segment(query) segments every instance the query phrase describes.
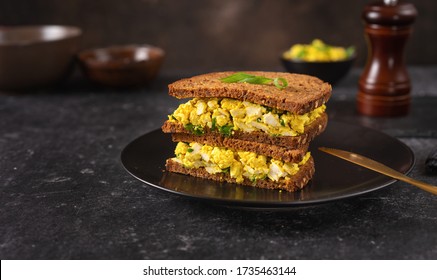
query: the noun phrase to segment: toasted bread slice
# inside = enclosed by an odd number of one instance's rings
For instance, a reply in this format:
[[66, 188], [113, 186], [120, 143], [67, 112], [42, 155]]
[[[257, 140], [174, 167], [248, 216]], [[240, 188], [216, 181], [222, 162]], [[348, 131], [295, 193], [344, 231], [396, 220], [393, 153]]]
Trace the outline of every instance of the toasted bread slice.
[[[327, 125], [328, 117], [326, 113], [323, 113], [322, 115], [307, 126], [306, 126], [303, 134], [298, 136], [272, 136], [263, 132], [250, 132], [234, 131], [230, 138], [273, 145], [284, 147], [290, 149], [303, 149], [311, 140], [324, 131]], [[181, 133], [192, 134], [193, 132], [187, 131], [181, 123], [166, 121], [162, 127], [163, 132], [168, 133]], [[219, 137], [223, 136], [217, 131], [213, 131], [207, 127], [202, 128], [206, 132], [202, 135], [206, 135], [214, 137]]]
[[238, 151], [247, 151], [266, 156], [286, 162], [300, 162], [305, 155], [308, 149], [308, 143], [301, 146], [300, 149], [290, 149], [278, 146], [244, 140], [237, 139], [226, 137], [219, 135], [219, 136], [211, 134], [198, 136], [185, 133], [176, 133], [171, 135], [174, 142], [196, 142], [201, 144], [205, 144], [213, 146], [229, 148]]
[[244, 73], [269, 78], [283, 78], [288, 82], [288, 86], [283, 89], [279, 89], [272, 85], [263, 85], [243, 83], [223, 83], [220, 79], [231, 75], [237, 72], [219, 72], [201, 75], [177, 81], [169, 85], [169, 95], [179, 98], [206, 97], [216, 97], [231, 98], [243, 101], [247, 101], [262, 105], [287, 111], [298, 114], [304, 114], [318, 107], [327, 102], [331, 94], [331, 85], [315, 77], [306, 75], [276, 72], [249, 71]]
[[[300, 167], [299, 171], [289, 180], [285, 180], [283, 179], [276, 182], [267, 178], [254, 181], [252, 181], [246, 178], [240, 184], [254, 187], [270, 189], [278, 189], [293, 192], [301, 189], [306, 186], [313, 176], [315, 171], [313, 158], [311, 156], [306, 163]], [[186, 168], [181, 164], [169, 158], [166, 162], [166, 169], [171, 172], [175, 172], [211, 180], [222, 182], [236, 183], [235, 179], [230, 177], [229, 173], [221, 173], [211, 174], [206, 171], [205, 168]]]

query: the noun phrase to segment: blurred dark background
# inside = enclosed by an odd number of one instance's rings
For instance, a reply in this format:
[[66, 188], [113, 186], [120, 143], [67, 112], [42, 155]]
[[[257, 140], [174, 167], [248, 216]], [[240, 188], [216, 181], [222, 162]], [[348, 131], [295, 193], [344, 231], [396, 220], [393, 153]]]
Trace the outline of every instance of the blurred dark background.
[[[369, 1], [357, 0], [353, 1], [347, 0], [328, 1], [324, 0], [278, 0], [274, 1], [262, 0], [198, 0], [186, 1], [164, 0], [0, 0], [0, 25], [56, 24], [80, 26], [83, 30], [82, 49], [134, 43], [147, 43], [164, 48], [167, 55], [162, 71], [178, 71], [182, 70], [199, 71], [229, 69], [252, 69], [267, 70], [282, 69], [278, 59], [281, 53], [295, 43], [308, 43], [314, 38], [319, 38], [330, 44], [347, 46], [355, 45], [358, 52], [357, 66], [364, 65], [367, 53], [361, 19], [361, 10]], [[419, 15], [414, 27], [414, 32], [407, 46], [406, 56], [409, 65], [424, 65], [437, 63], [437, 19], [437, 1], [417, 0], [412, 2], [416, 5]]]

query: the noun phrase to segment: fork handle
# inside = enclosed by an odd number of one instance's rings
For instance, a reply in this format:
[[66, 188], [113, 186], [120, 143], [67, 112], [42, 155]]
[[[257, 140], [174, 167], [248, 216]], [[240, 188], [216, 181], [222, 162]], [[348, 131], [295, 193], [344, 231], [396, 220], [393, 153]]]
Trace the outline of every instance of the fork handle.
[[398, 179], [418, 187], [423, 190], [431, 193], [435, 195], [437, 195], [437, 186], [434, 186], [426, 183], [409, 177], [402, 174], [402, 175], [397, 178]]

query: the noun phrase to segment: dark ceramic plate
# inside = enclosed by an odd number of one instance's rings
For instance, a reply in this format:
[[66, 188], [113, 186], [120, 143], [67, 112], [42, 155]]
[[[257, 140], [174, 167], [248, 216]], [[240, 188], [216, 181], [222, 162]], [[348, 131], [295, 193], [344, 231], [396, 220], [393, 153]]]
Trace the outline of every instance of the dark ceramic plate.
[[403, 173], [408, 173], [414, 164], [414, 156], [412, 152], [405, 144], [394, 138], [373, 129], [336, 122], [330, 122], [326, 131], [311, 143], [311, 152], [315, 160], [316, 168], [315, 176], [308, 186], [301, 191], [294, 193], [283, 191], [262, 189], [227, 183], [222, 183], [163, 171], [166, 159], [174, 156], [173, 152], [175, 145], [171, 140], [170, 135], [165, 134], [158, 130], [143, 135], [126, 146], [121, 155], [122, 164], [130, 174], [142, 182], [154, 187], [173, 193], [201, 200], [237, 206], [271, 208], [301, 206], [331, 201], [355, 196], [376, 190], [395, 182], [395, 180], [329, 155], [316, 149], [321, 146], [341, 149], [351, 151], [366, 156], [383, 163]]

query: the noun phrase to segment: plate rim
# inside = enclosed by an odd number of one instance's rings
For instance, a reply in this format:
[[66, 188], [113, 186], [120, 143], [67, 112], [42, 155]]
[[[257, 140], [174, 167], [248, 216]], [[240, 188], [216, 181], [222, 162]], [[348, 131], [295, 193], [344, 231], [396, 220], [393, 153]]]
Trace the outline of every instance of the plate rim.
[[[139, 177], [129, 170], [123, 162], [123, 158], [129, 146], [149, 134], [162, 132], [159, 127], [139, 136], [127, 144], [121, 151], [119, 159], [122, 166], [127, 173], [144, 184], [166, 192], [187, 198], [202, 201], [207, 201], [224, 205], [233, 205], [237, 207], [250, 208], [254, 206], [261, 209], [290, 208], [316, 205], [333, 202], [358, 196], [382, 189], [398, 181], [397, 179], [392, 179], [378, 186], [360, 191], [347, 194], [320, 199], [311, 200], [279, 201], [272, 202], [268, 201], [264, 201], [243, 199], [239, 200], [204, 196], [182, 192], [167, 188], [147, 181]], [[336, 121], [330, 121], [330, 123], [337, 123], [341, 125], [345, 125], [367, 129], [396, 141], [407, 151], [411, 160], [411, 164], [403, 174], [409, 174], [416, 164], [416, 157], [410, 147], [398, 139], [379, 130], [365, 126]], [[254, 188], [249, 186], [245, 186], [237, 185], [246, 188]], [[163, 170], [163, 173], [169, 171]], [[184, 174], [177, 174], [182, 176]]]

